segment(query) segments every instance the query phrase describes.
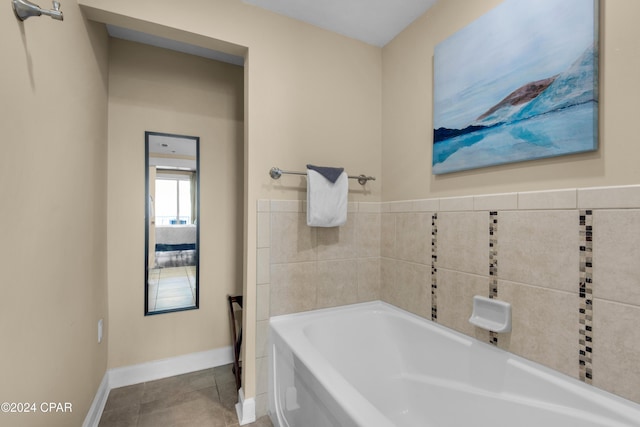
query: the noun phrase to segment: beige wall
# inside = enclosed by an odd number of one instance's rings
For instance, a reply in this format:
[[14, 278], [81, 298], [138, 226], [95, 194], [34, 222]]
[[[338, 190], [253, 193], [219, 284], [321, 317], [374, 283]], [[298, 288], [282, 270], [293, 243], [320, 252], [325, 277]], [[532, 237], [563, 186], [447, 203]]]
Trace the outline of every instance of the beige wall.
[[[92, 19], [202, 46], [224, 50], [237, 55], [246, 54], [245, 75], [245, 207], [244, 334], [246, 343], [255, 343], [256, 301], [256, 203], [259, 198], [301, 199], [305, 197], [304, 180], [294, 176], [286, 176], [278, 182], [269, 179], [268, 172], [272, 166], [301, 171], [307, 163], [344, 166], [349, 173], [374, 175], [380, 179], [381, 167], [380, 147], [381, 141], [381, 49], [292, 20], [234, 0], [193, 0], [181, 2], [156, 2], [151, 9], [144, 3], [125, 0], [78, 0], [87, 14]], [[245, 363], [243, 371], [245, 397], [255, 396], [255, 346], [250, 344], [243, 347]], [[351, 182], [352, 200], [380, 200], [380, 180], [369, 184], [364, 192], [357, 183]]]
[[[636, 183], [640, 169], [635, 167], [633, 103], [640, 86], [635, 83], [640, 61], [637, 51], [638, 28], [633, 20], [640, 8], [634, 0], [602, 0], [601, 119], [600, 148], [597, 152], [433, 177], [430, 172], [432, 60], [433, 46], [501, 2], [497, 0], [474, 1], [452, 0], [440, 2], [382, 50], [247, 5], [237, 0], [158, 2], [150, 9], [147, 3], [124, 0], [78, 0], [89, 18], [247, 56], [244, 74], [245, 198], [244, 274], [246, 358], [245, 393], [255, 397], [256, 292], [257, 199], [304, 199], [303, 180], [290, 175], [275, 183], [266, 174], [271, 165], [300, 171], [307, 162], [344, 165], [350, 173], [367, 173], [379, 178], [363, 191], [352, 182], [351, 201], [401, 200], [441, 196]], [[138, 170], [144, 144], [135, 147], [119, 140], [118, 129], [113, 129], [109, 149], [109, 227], [110, 309], [116, 319], [107, 319], [106, 108], [107, 40], [103, 29], [85, 21], [74, 1], [64, 5], [65, 22], [35, 17], [20, 25], [8, 7], [0, 14], [3, 52], [2, 89], [1, 119], [7, 151], [0, 159], [0, 170], [2, 184], [2, 200], [16, 201], [17, 213], [2, 209], [3, 230], [3, 271], [8, 271], [0, 315], [2, 325], [15, 325], [4, 338], [12, 346], [2, 351], [3, 371], [0, 400], [68, 400], [74, 402], [74, 413], [56, 418], [37, 416], [29, 419], [30, 425], [76, 425], [84, 416], [107, 364], [107, 345], [94, 342], [97, 319], [108, 320], [109, 337], [117, 341], [109, 352], [111, 367], [215, 347], [214, 338], [195, 344], [209, 329], [199, 329], [183, 339], [171, 318], [180, 318], [179, 325], [195, 324], [195, 317], [215, 318], [203, 310], [157, 317], [149, 331], [142, 323], [142, 291], [129, 299], [141, 282], [142, 250], [130, 257], [118, 256], [125, 228], [131, 231], [125, 238], [142, 242], [144, 226], [141, 207], [139, 225], [132, 224], [125, 209], [143, 203], [143, 174], [126, 184], [114, 171], [117, 163], [126, 171]], [[165, 327], [173, 334], [173, 339], [143, 347], [138, 344]], [[133, 332], [123, 327], [128, 316], [139, 318]], [[183, 133], [180, 122], [169, 119], [164, 124]], [[23, 117], [27, 112], [37, 118], [37, 126]], [[217, 256], [212, 246], [209, 254], [203, 245], [203, 256]], [[17, 417], [13, 420], [19, 426], [26, 419]], [[46, 211], [48, 222], [40, 221]], [[236, 126], [229, 133], [240, 133]]]
[[[256, 263], [256, 200], [261, 199], [304, 199], [303, 179], [290, 176], [276, 182], [270, 180], [266, 173], [271, 166], [300, 170], [306, 163], [341, 164], [354, 173], [364, 172], [380, 178], [361, 192], [357, 183], [351, 183], [351, 201], [401, 200], [459, 195], [635, 183], [640, 170], [634, 167], [634, 154], [628, 143], [633, 137], [631, 101], [639, 88], [634, 83], [640, 61], [634, 53], [637, 31], [631, 20], [640, 6], [631, 0], [602, 0], [601, 115], [600, 149], [596, 152], [483, 169], [436, 177], [430, 172], [432, 127], [431, 118], [432, 64], [433, 46], [499, 4], [498, 0], [440, 2], [381, 50], [233, 0], [190, 0], [188, 8], [168, 1], [147, 8], [145, 3], [122, 0], [79, 0], [87, 14], [93, 19], [246, 56], [245, 79], [245, 258], [244, 281], [246, 342], [255, 341]], [[246, 345], [245, 392], [248, 397], [255, 395], [255, 348]]]
[[[106, 220], [107, 156], [107, 35], [102, 27], [84, 20], [75, 1], [63, 4], [64, 22], [42, 17], [19, 23], [8, 2], [0, 10], [0, 50], [3, 56], [0, 72], [0, 126], [2, 130], [0, 164], [0, 224], [0, 264], [1, 278], [0, 319], [3, 346], [0, 352], [0, 402], [37, 402], [37, 414], [0, 414], [0, 424], [15, 426], [80, 426], [83, 421], [105, 372], [108, 342], [97, 343], [97, 323], [100, 318], [107, 320]], [[42, 414], [39, 402], [70, 402], [73, 412], [64, 414]]]
[[499, 4], [499, 0], [466, 1], [462, 0], [448, 0], [439, 2], [383, 49], [383, 157], [384, 200], [400, 200], [459, 195], [609, 185], [634, 184], [640, 181], [640, 170], [635, 159], [639, 153], [635, 146], [634, 103], [640, 93], [637, 77], [640, 70], [640, 58], [637, 53], [640, 30], [633, 20], [640, 12], [640, 3], [633, 0], [601, 0], [601, 13], [600, 147], [597, 152], [566, 156], [436, 176], [431, 174], [432, 114], [432, 66], [434, 46]]
[[[109, 290], [110, 332], [109, 367], [113, 368], [223, 347], [231, 345], [226, 296], [240, 293], [242, 289], [243, 99], [243, 68], [173, 51], [111, 38], [109, 54], [109, 206], [108, 210], [109, 248]], [[200, 136], [200, 308], [196, 310], [144, 317], [144, 204], [145, 198], [144, 131]]]

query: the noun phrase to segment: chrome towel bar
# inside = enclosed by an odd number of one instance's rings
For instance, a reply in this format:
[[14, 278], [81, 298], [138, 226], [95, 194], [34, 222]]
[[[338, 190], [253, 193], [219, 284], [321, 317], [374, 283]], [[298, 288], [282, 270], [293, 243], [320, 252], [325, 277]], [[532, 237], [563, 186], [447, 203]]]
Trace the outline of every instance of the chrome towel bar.
[[[269, 172], [270, 177], [276, 180], [280, 178], [284, 174], [301, 175], [306, 176], [307, 174], [306, 172], [286, 171], [281, 169], [277, 167], [272, 167]], [[377, 178], [371, 176], [367, 176], [362, 174], [358, 176], [348, 176], [349, 179], [356, 179], [360, 185], [365, 185], [369, 180], [373, 181]]]

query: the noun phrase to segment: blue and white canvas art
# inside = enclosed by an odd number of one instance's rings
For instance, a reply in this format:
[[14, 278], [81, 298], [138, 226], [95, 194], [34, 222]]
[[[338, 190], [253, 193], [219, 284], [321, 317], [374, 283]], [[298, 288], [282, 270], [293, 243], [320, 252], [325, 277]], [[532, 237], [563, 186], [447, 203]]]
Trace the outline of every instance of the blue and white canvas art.
[[598, 135], [598, 0], [507, 0], [502, 4], [436, 46], [434, 54], [434, 136], [432, 172], [440, 174], [482, 167], [589, 151], [597, 149]]

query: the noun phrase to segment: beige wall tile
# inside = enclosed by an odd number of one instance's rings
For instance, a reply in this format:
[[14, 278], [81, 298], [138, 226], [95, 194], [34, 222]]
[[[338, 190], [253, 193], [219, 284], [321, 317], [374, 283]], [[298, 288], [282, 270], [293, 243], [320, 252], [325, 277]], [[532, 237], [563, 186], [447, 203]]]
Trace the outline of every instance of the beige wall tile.
[[393, 202], [388, 202], [383, 204], [383, 212], [389, 212], [399, 213], [402, 212], [429, 212], [438, 211], [440, 206], [440, 199], [436, 198], [431, 199], [427, 199], [409, 200]]
[[462, 197], [449, 197], [440, 199], [440, 208], [439, 208], [441, 212], [456, 211], [472, 211], [474, 208], [474, 196], [466, 196]]
[[397, 265], [399, 261], [389, 258], [381, 258], [380, 263], [380, 271], [381, 283], [380, 294], [381, 300], [394, 305], [399, 306], [397, 299], [396, 300], [397, 294], [395, 286], [397, 277]]
[[413, 211], [418, 212], [437, 212], [440, 208], [440, 199], [435, 198], [433, 199], [425, 199], [417, 200], [413, 201]]
[[373, 213], [359, 213], [356, 217], [356, 241], [357, 257], [379, 257], [381, 249], [381, 215]]
[[256, 419], [263, 417], [268, 415], [268, 393], [257, 394], [255, 398], [255, 413]]
[[272, 282], [270, 286], [271, 315], [274, 316], [316, 309], [316, 262], [305, 262], [303, 263], [277, 264], [272, 264]]
[[257, 285], [256, 317], [258, 321], [263, 320], [269, 319], [270, 315], [270, 285], [268, 284]]
[[[437, 237], [438, 267], [480, 275], [487, 275], [489, 271], [489, 214], [485, 212], [439, 212], [438, 217], [438, 233]], [[430, 242], [431, 238], [430, 234], [424, 238]], [[429, 245], [428, 251], [430, 256], [432, 251]]]
[[266, 199], [259, 199], [257, 202], [257, 212], [270, 212], [271, 208], [271, 205], [270, 200]]
[[[489, 276], [483, 276], [467, 274], [439, 268], [437, 272], [437, 322], [448, 327], [470, 336], [478, 338], [478, 329], [468, 321], [472, 313], [473, 307], [473, 296], [480, 295], [485, 297], [489, 295], [490, 283]], [[483, 337], [488, 335], [483, 333]]]
[[501, 279], [572, 292], [576, 292], [579, 281], [579, 216], [577, 211], [531, 211], [499, 212], [498, 217], [498, 256], [499, 262], [498, 275]]
[[402, 201], [388, 202], [386, 205], [387, 210], [388, 208], [388, 212], [396, 213], [405, 212], [409, 212], [413, 210], [412, 202], [407, 200], [408, 201]]
[[339, 306], [358, 302], [357, 291], [357, 261], [353, 258], [352, 260], [320, 261], [317, 264], [317, 308], [322, 308]]
[[257, 247], [262, 248], [269, 247], [270, 245], [271, 226], [270, 222], [271, 218], [271, 214], [267, 212], [259, 212], [257, 215]]
[[593, 385], [634, 401], [640, 403], [640, 327], [640, 307], [595, 299], [593, 310], [593, 346], [594, 350], [592, 355], [593, 377]]
[[266, 357], [268, 354], [268, 339], [269, 323], [268, 319], [263, 321], [258, 321], [256, 324], [256, 357]]
[[317, 238], [317, 260], [346, 259], [355, 258], [357, 253], [356, 236], [356, 224], [357, 220], [355, 214], [348, 216], [347, 222], [343, 226], [326, 228], [320, 227], [316, 228]]
[[298, 200], [271, 200], [271, 204], [270, 208], [271, 212], [281, 212], [297, 213], [306, 212], [306, 202]]
[[384, 213], [381, 217], [381, 246], [380, 251], [382, 257], [395, 258], [396, 256], [396, 218], [398, 214], [392, 213]]
[[517, 209], [518, 205], [518, 193], [505, 193], [503, 194], [498, 194], [474, 196], [474, 210], [496, 211], [497, 210], [510, 210]]
[[628, 186], [596, 187], [592, 188], [582, 188], [577, 190], [578, 194], [578, 208], [590, 209], [603, 208], [607, 209], [622, 208], [640, 208], [640, 185], [630, 185]]
[[499, 334], [498, 339], [499, 347], [549, 367], [576, 378], [578, 377], [578, 352], [579, 298], [577, 294], [536, 287], [499, 280], [498, 285], [498, 299], [512, 303], [512, 329], [510, 333]]
[[271, 263], [277, 263], [311, 261], [316, 260], [316, 253], [317, 239], [316, 228], [306, 226], [306, 215], [302, 213], [280, 212], [273, 212], [271, 220]]
[[[431, 319], [431, 212], [421, 212], [421, 200], [373, 205], [351, 212], [346, 226], [333, 229], [308, 228], [301, 203], [276, 204], [276, 212], [258, 214], [258, 237], [258, 277], [258, 294], [257, 355], [260, 360], [265, 353], [263, 330], [269, 316], [379, 299]], [[517, 193], [518, 210], [500, 210], [498, 216], [499, 299], [511, 302], [513, 310], [513, 332], [499, 335], [499, 347], [574, 377], [578, 377], [578, 321], [579, 231], [576, 205], [577, 189]], [[639, 402], [640, 362], [634, 355], [640, 353], [640, 336], [636, 328], [640, 321], [640, 307], [615, 303], [619, 301], [640, 305], [640, 289], [635, 280], [640, 274], [640, 250], [633, 245], [635, 236], [640, 236], [640, 210], [594, 210], [594, 356], [593, 361], [594, 385]], [[467, 211], [469, 200], [476, 200], [475, 209], [498, 210], [497, 200], [503, 209], [511, 209], [514, 194], [504, 195], [449, 198], [438, 215], [438, 323], [483, 341], [488, 341], [489, 333], [468, 323], [474, 295], [487, 295], [489, 290], [489, 217], [487, 211]], [[268, 237], [261, 233], [261, 215], [272, 216]], [[270, 250], [272, 271], [269, 278], [262, 262]], [[633, 192], [634, 188], [622, 188], [618, 193]], [[588, 193], [602, 196], [606, 190]]]
[[261, 357], [256, 359], [256, 394], [263, 394], [268, 392], [268, 357]]
[[396, 280], [391, 290], [392, 298], [395, 302], [394, 304], [408, 311], [426, 318], [431, 319], [431, 267], [402, 261], [398, 261], [397, 264]]
[[379, 202], [360, 202], [356, 205], [358, 205], [358, 212], [363, 213], [378, 213], [378, 214], [382, 212], [382, 204]]
[[577, 209], [577, 189], [565, 189], [563, 190], [537, 191], [531, 192], [524, 192], [518, 193], [518, 208], [526, 210], [547, 209]]
[[638, 283], [638, 277], [640, 277], [640, 246], [638, 242], [640, 238], [640, 210], [595, 210], [593, 214], [593, 291], [595, 297], [627, 303], [640, 305], [640, 287]]
[[270, 282], [270, 250], [267, 246], [267, 248], [259, 248], [257, 251], [256, 279], [256, 283], [259, 285], [261, 284], [265, 284]]
[[380, 258], [371, 258], [367, 259], [358, 259], [357, 292], [358, 302], [372, 301], [381, 299], [381, 263]]
[[432, 213], [398, 213], [396, 219], [396, 258], [407, 261], [430, 265], [431, 261], [431, 245]]

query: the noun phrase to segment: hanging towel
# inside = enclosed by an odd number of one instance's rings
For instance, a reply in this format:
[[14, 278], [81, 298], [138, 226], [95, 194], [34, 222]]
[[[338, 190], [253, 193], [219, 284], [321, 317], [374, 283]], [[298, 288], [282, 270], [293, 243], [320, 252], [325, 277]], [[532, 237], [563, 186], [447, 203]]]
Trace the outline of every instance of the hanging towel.
[[347, 216], [348, 186], [348, 177], [343, 168], [337, 168], [319, 167], [307, 164], [307, 225], [318, 227], [334, 227], [346, 224]]
[[319, 173], [332, 183], [335, 183], [344, 170], [344, 168], [328, 167], [318, 166], [307, 164], [307, 168], [315, 171]]

